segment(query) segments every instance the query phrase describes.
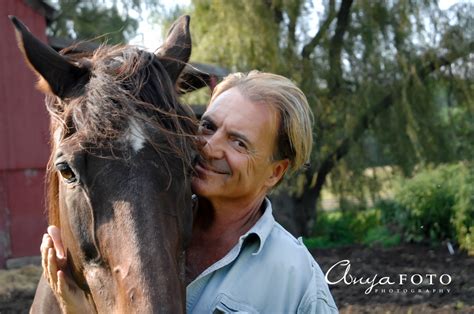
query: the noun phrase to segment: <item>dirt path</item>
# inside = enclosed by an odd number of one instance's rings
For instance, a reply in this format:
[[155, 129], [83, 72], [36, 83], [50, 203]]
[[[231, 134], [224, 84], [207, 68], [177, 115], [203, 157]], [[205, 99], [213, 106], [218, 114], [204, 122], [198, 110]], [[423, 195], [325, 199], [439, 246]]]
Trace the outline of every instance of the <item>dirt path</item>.
[[[386, 277], [397, 284], [380, 284], [373, 287], [369, 294], [364, 293], [371, 284], [346, 284], [342, 281], [330, 287], [336, 302], [342, 314], [357, 313], [388, 313], [393, 314], [404, 313], [474, 313], [474, 257], [468, 257], [463, 252], [450, 255], [445, 247], [432, 248], [418, 245], [405, 245], [388, 249], [374, 248], [368, 248], [355, 246], [335, 249], [317, 249], [312, 251], [325, 274], [331, 266], [342, 260], [350, 260], [349, 274], [364, 281], [371, 280], [377, 275], [375, 282]], [[13, 313], [27, 313], [33, 298], [36, 285], [42, 270], [36, 266], [28, 266], [23, 268], [14, 270], [0, 270], [0, 314]], [[341, 279], [347, 266], [335, 266], [328, 276], [332, 282]], [[400, 274], [406, 274], [406, 280], [399, 286]], [[449, 284], [442, 285], [447, 282], [451, 278]], [[445, 274], [440, 281], [439, 277]], [[410, 283], [411, 279], [415, 284]]]

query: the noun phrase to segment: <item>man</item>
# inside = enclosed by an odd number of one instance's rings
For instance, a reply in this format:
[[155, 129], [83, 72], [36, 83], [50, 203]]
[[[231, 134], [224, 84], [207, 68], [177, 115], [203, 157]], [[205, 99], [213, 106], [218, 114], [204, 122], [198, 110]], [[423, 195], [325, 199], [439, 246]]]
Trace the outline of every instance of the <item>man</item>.
[[[303, 244], [288, 233], [273, 219], [271, 203], [265, 196], [281, 181], [286, 172], [297, 170], [309, 160], [312, 143], [312, 115], [304, 95], [289, 79], [273, 74], [254, 71], [247, 74], [238, 73], [230, 75], [215, 88], [208, 108], [202, 118], [199, 129], [202, 143], [201, 154], [196, 166], [196, 174], [191, 185], [199, 198], [199, 205], [194, 222], [192, 238], [186, 252], [187, 312], [192, 313], [248, 312], [253, 313], [337, 313], [337, 308], [330, 293], [321, 270]], [[60, 272], [58, 277], [56, 256], [53, 247], [62, 250], [57, 229], [49, 227], [52, 238], [45, 234], [42, 246], [42, 254], [50, 284], [66, 310], [74, 310], [81, 307], [81, 296], [65, 285], [65, 276]]]

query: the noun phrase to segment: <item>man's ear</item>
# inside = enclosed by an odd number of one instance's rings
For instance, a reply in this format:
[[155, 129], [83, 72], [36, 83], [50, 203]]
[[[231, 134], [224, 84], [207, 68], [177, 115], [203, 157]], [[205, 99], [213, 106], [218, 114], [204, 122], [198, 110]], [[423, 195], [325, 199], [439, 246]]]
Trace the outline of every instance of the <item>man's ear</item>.
[[266, 181], [267, 185], [270, 189], [277, 185], [283, 177], [287, 170], [288, 170], [290, 162], [289, 159], [284, 159], [282, 160], [274, 161], [271, 167], [272, 172]]

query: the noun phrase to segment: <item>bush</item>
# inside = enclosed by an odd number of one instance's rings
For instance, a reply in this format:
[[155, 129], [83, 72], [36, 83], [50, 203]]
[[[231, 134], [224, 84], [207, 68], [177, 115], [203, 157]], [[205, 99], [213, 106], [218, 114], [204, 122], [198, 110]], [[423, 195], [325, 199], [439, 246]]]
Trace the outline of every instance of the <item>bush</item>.
[[474, 255], [474, 168], [471, 164], [471, 167], [467, 167], [466, 171], [463, 171], [461, 181], [462, 183], [456, 196], [456, 202], [454, 208], [454, 215], [452, 218], [452, 223], [455, 229], [457, 241], [462, 249], [465, 249], [469, 255]]
[[353, 244], [380, 245], [385, 247], [396, 245], [401, 241], [410, 242], [430, 242], [434, 244], [449, 240], [456, 243], [470, 254], [474, 256], [474, 164], [464, 163], [459, 163], [420, 170], [413, 178], [403, 180], [397, 189], [393, 200], [383, 200], [376, 203], [373, 209], [367, 210], [333, 211], [319, 213], [313, 233], [316, 237], [304, 240], [308, 247], [317, 247], [322, 248]]
[[433, 169], [425, 169], [412, 178], [404, 181], [400, 188], [396, 192], [394, 202], [389, 202], [381, 206], [383, 223], [391, 222], [397, 225], [403, 232], [404, 240], [416, 242], [428, 241], [432, 243], [438, 243], [444, 240], [450, 240], [457, 243], [471, 255], [474, 255], [474, 165], [467, 163], [458, 163], [460, 164], [443, 165]]
[[400, 231], [400, 221], [404, 221], [406, 213], [399, 203], [392, 199], [384, 199], [378, 201], [374, 204], [374, 208], [380, 211], [381, 224], [388, 227], [394, 231]]
[[305, 244], [311, 248], [317, 247], [319, 248], [334, 247], [359, 243], [362, 243], [366, 237], [368, 231], [380, 225], [380, 214], [378, 210], [366, 210], [362, 211], [338, 211], [324, 212], [320, 213], [317, 219], [313, 234], [316, 236], [304, 240]]
[[400, 212], [398, 215], [399, 223], [403, 229], [405, 241], [421, 242], [426, 240], [434, 243], [438, 243], [443, 240], [455, 238], [455, 231], [451, 221], [454, 211], [454, 207], [456, 200], [456, 195], [459, 184], [462, 165], [446, 165], [433, 169], [429, 169], [421, 171], [411, 179], [405, 180], [399, 189], [395, 192], [395, 199], [398, 203]]
[[352, 230], [351, 229], [351, 222], [352, 218], [348, 215], [344, 215], [339, 211], [332, 212], [321, 212], [317, 218], [315, 226], [315, 230], [314, 234], [318, 240], [317, 241], [320, 245], [324, 243], [321, 247], [335, 246], [346, 245], [350, 244], [355, 243]]
[[401, 238], [400, 234], [391, 232], [386, 226], [377, 226], [368, 230], [368, 231], [362, 242], [362, 243], [370, 246], [379, 245], [385, 247], [391, 247], [397, 245], [401, 242]]
[[303, 241], [306, 247], [310, 249], [317, 248], [331, 248], [345, 245], [332, 242], [325, 236], [316, 236], [318, 237], [304, 238]]

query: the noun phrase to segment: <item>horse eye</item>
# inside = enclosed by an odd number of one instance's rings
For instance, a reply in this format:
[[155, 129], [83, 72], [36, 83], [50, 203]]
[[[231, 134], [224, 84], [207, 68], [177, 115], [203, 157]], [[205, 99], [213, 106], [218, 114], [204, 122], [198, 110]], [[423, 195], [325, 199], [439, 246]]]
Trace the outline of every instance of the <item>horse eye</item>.
[[76, 180], [75, 174], [74, 173], [67, 163], [60, 163], [56, 165], [56, 166], [62, 177], [69, 183], [75, 182]]

